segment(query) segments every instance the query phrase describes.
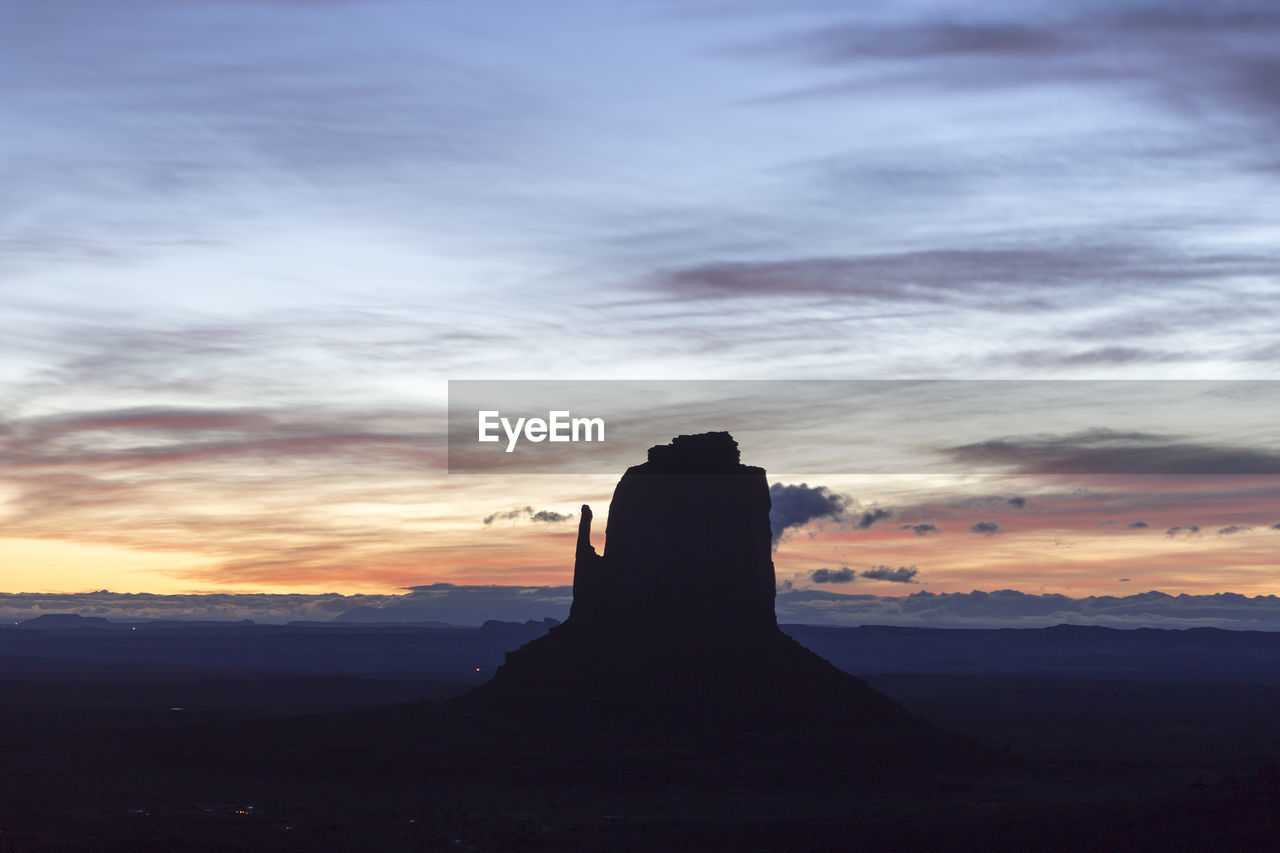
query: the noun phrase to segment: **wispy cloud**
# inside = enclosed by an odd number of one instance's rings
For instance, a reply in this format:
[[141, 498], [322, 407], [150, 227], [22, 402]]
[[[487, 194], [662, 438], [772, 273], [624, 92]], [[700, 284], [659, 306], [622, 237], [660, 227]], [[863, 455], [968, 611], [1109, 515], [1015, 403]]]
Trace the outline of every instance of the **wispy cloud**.
[[[410, 571], [405, 553], [420, 549], [432, 538], [425, 532], [405, 529], [401, 506], [419, 504], [433, 472], [442, 469], [443, 449], [424, 426], [431, 418], [420, 412], [341, 413], [298, 410], [147, 407], [99, 410], [6, 420], [0, 423], [0, 481], [8, 490], [6, 529], [8, 536], [93, 542], [141, 549], [203, 554], [212, 561], [214, 582], [318, 583], [374, 573], [399, 551], [391, 575], [402, 582], [423, 579], [421, 565]], [[360, 512], [343, 511], [354, 504]]]
[[804, 258], [772, 262], [715, 264], [675, 271], [656, 279], [655, 286], [685, 297], [711, 298], [814, 295], [868, 299], [889, 302], [922, 302], [994, 309], [1044, 310], [1070, 297], [1062, 292], [1063, 286], [1103, 295], [1103, 280], [1167, 281], [1264, 272], [1274, 268], [1274, 256], [1196, 259], [1152, 249], [1099, 245], [1058, 249], [1026, 248], [943, 249], [850, 257]]
[[1032, 21], [1024, 14], [1005, 18], [995, 9], [977, 7], [963, 16], [924, 7], [923, 14], [835, 23], [777, 37], [744, 49], [743, 53], [791, 58], [835, 71], [845, 70], [857, 76], [778, 94], [778, 98], [853, 96], [870, 84], [901, 93], [928, 89], [948, 91], [1069, 87], [1124, 101], [1178, 111], [1200, 108], [1213, 114], [1233, 110], [1261, 122], [1275, 121], [1280, 101], [1265, 83], [1275, 66], [1266, 46], [1280, 29], [1280, 16], [1265, 2], [1250, 2], [1224, 9], [1183, 4], [1156, 6], [1140, 3], [1066, 7], [1042, 5]]
[[573, 513], [564, 514], [550, 510], [534, 510], [532, 506], [526, 506], [507, 511], [491, 513], [481, 521], [487, 527], [500, 520], [513, 521], [524, 519], [537, 523], [557, 523], [570, 520], [574, 517]]
[[892, 512], [884, 508], [875, 508], [862, 512], [856, 524], [859, 529], [868, 529], [878, 522], [892, 517]]
[[1061, 474], [1084, 473], [1191, 475], [1280, 474], [1280, 452], [1244, 447], [1219, 446], [1150, 433], [1096, 429], [1053, 438], [1032, 437], [1000, 439], [946, 448], [943, 452], [960, 463], [1004, 466], [1013, 471], [1025, 474]]

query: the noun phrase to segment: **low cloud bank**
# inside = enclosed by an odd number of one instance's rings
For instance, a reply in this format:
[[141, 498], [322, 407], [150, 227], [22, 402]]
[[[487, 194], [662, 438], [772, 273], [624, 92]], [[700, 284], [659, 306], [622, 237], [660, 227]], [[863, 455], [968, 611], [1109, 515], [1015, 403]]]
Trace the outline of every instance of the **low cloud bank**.
[[337, 618], [340, 622], [402, 622], [437, 621], [460, 625], [479, 625], [490, 619], [520, 622], [553, 618], [562, 621], [567, 618], [572, 600], [572, 586], [529, 586], [461, 585], [439, 583], [411, 588], [409, 594], [385, 602], [369, 604], [346, 611]]
[[[949, 628], [1036, 628], [1066, 623], [1123, 628], [1191, 628], [1196, 627], [1280, 631], [1280, 596], [1250, 597], [1232, 593], [1175, 596], [1154, 591], [1125, 596], [1095, 596], [1075, 598], [1054, 594], [1032, 594], [1009, 590], [938, 594], [924, 591], [905, 596], [836, 593], [825, 589], [784, 589], [777, 594], [776, 604], [779, 623], [839, 625], [888, 625]], [[442, 583], [417, 587], [396, 595], [208, 594], [168, 595], [97, 592], [74, 594], [0, 594], [0, 619], [10, 624], [53, 613], [73, 613], [116, 621], [183, 620], [253, 621], [270, 625], [296, 621], [334, 621], [346, 623], [439, 622], [477, 626], [490, 619], [521, 621], [567, 618], [572, 598], [571, 586], [457, 585]]]
[[0, 593], [0, 623], [11, 625], [47, 614], [68, 613], [117, 621], [179, 620], [184, 621], [252, 621], [265, 624], [282, 624], [295, 621], [388, 623], [393, 622], [442, 622], [459, 625], [482, 625], [486, 620], [520, 621], [567, 618], [572, 598], [572, 587], [472, 585], [437, 584], [408, 588], [407, 593], [378, 595], [304, 594], [183, 594], [167, 595], [100, 591], [74, 594]]
[[0, 622], [11, 624], [48, 614], [73, 613], [88, 617], [100, 617], [113, 621], [190, 620], [213, 621], [241, 621], [247, 619], [258, 623], [281, 624], [293, 621], [331, 621], [346, 611], [365, 605], [378, 606], [403, 596], [391, 595], [292, 594], [181, 594], [121, 593], [101, 591], [71, 594], [41, 593], [0, 593]]
[[1126, 596], [1093, 596], [1078, 599], [1056, 594], [1030, 594], [1012, 590], [937, 594], [924, 591], [901, 597], [845, 594], [813, 589], [780, 591], [775, 602], [779, 623], [842, 625], [887, 625], [944, 628], [1038, 628], [1066, 623], [1121, 628], [1180, 628], [1211, 627], [1245, 630], [1280, 630], [1280, 598], [1274, 595], [1250, 597], [1233, 593], [1174, 596], [1155, 591]]

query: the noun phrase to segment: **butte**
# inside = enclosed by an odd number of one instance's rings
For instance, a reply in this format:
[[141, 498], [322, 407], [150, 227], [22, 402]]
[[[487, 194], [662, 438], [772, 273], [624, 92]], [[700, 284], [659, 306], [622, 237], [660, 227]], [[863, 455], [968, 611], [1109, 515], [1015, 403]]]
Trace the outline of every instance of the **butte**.
[[569, 728], [677, 731], [775, 731], [802, 723], [808, 731], [856, 733], [858, 741], [929, 740], [936, 747], [959, 740], [908, 714], [897, 702], [799, 644], [780, 630], [776, 620], [769, 491], [765, 470], [740, 463], [738, 445], [727, 431], [678, 436], [669, 444], [650, 448], [647, 462], [629, 468], [616, 486], [609, 509], [604, 554], [598, 554], [590, 542], [592, 511], [583, 505], [578, 532], [571, 614], [563, 624], [509, 654], [493, 679], [450, 704], [491, 717], [548, 722]]

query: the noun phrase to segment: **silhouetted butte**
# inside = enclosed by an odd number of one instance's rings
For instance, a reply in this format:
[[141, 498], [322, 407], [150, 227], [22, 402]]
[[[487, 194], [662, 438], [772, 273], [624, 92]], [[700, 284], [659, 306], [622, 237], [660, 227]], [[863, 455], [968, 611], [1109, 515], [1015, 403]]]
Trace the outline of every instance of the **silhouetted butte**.
[[592, 512], [583, 505], [576, 551], [573, 603], [569, 619], [545, 635], [510, 653], [492, 680], [456, 702], [461, 707], [589, 725], [639, 724], [663, 728], [811, 726], [860, 729], [933, 728], [909, 715], [895, 702], [797, 643], [778, 628], [774, 611], [775, 582], [769, 517], [770, 498], [764, 469], [740, 464], [737, 444], [727, 431], [678, 436], [669, 444], [650, 448], [647, 461], [625, 471], [610, 503], [604, 554], [598, 554], [590, 542]]

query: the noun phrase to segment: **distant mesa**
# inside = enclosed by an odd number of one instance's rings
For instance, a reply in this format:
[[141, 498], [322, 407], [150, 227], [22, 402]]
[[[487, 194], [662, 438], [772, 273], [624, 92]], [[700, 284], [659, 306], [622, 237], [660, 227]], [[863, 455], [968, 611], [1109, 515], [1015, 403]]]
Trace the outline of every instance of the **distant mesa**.
[[604, 554], [598, 554], [590, 541], [592, 512], [583, 505], [576, 549], [573, 605], [567, 621], [508, 655], [492, 680], [454, 702], [459, 707], [522, 717], [540, 716], [575, 725], [644, 725], [662, 728], [738, 727], [901, 728], [942, 733], [909, 715], [894, 701], [810, 651], [779, 630], [774, 611], [775, 582], [769, 517], [770, 497], [764, 469], [740, 464], [738, 445], [727, 431], [678, 436], [669, 444], [650, 448], [647, 462], [628, 469], [616, 487], [609, 510]]
[[21, 622], [18, 627], [26, 629], [53, 630], [102, 629], [120, 627], [111, 623], [103, 617], [87, 617], [72, 613], [58, 613], [54, 614], [45, 614]]

